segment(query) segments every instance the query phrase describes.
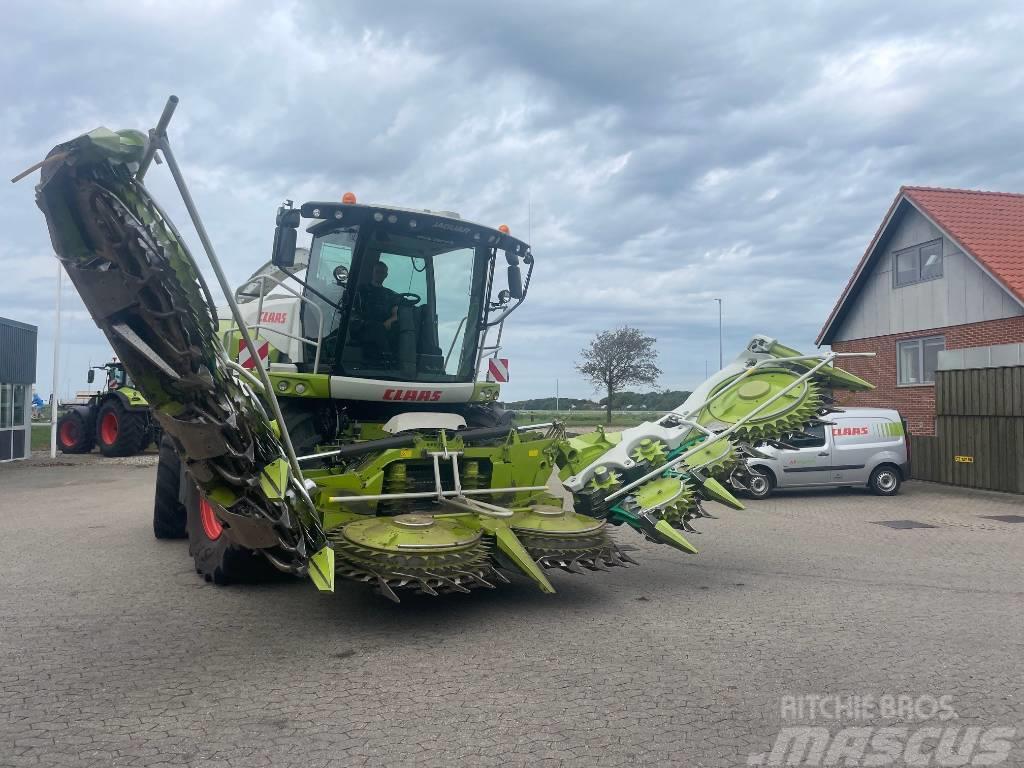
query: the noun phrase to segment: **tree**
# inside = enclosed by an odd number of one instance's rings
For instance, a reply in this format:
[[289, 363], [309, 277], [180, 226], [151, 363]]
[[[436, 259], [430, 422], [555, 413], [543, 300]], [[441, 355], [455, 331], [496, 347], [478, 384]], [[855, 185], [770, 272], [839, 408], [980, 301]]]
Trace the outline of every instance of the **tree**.
[[654, 346], [656, 338], [646, 335], [638, 329], [627, 326], [619, 329], [601, 332], [580, 353], [580, 359], [576, 365], [577, 370], [591, 381], [597, 387], [603, 388], [607, 394], [606, 404], [607, 422], [611, 424], [614, 395], [623, 387], [630, 384], [654, 384], [662, 372], [656, 364], [657, 352]]

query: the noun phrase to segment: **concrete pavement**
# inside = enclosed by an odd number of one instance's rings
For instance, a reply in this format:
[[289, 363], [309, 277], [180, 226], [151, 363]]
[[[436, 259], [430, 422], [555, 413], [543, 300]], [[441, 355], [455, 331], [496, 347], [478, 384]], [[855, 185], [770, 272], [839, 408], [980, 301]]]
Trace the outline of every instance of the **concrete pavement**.
[[[307, 583], [283, 579], [266, 585], [217, 588], [195, 576], [185, 542], [156, 542], [151, 533], [153, 462], [121, 463], [91, 459], [0, 465], [0, 766], [359, 766], [738, 766], [769, 763], [781, 729], [794, 725], [792, 700], [815, 695], [949, 697], [959, 726], [1016, 728], [1007, 765], [1024, 765], [1024, 526], [983, 517], [1024, 513], [1023, 499], [910, 482], [899, 497], [882, 499], [857, 491], [780, 495], [741, 512], [715, 508], [721, 519], [704, 521], [693, 558], [621, 533], [642, 566], [583, 576], [553, 575], [558, 594], [547, 597], [521, 578], [498, 590], [439, 598], [411, 597], [398, 606], [344, 581], [335, 595], [320, 595]], [[846, 726], [923, 725], [904, 714], [895, 721], [878, 713], [819, 722], [832, 735]], [[874, 523], [905, 518], [933, 524], [935, 528], [895, 530]]]

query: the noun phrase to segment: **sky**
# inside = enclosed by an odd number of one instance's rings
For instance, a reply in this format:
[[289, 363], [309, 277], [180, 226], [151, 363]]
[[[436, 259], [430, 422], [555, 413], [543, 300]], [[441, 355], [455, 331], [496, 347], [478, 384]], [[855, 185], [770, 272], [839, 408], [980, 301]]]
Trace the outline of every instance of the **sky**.
[[[231, 284], [238, 284], [269, 258], [276, 208], [284, 200], [336, 199], [353, 190], [361, 201], [452, 211], [490, 226], [505, 224], [532, 244], [537, 264], [528, 299], [505, 326], [502, 355], [511, 359], [503, 399], [593, 395], [595, 389], [574, 371], [579, 352], [598, 331], [632, 324], [657, 338], [662, 389], [693, 389], [718, 362], [718, 298], [722, 298], [725, 359], [735, 356], [753, 333], [764, 333], [806, 351], [902, 183], [1024, 192], [1024, 10], [1018, 2], [582, 2], [274, 2], [219, 0], [160, 2], [6, 2], [0, 39], [0, 166], [7, 179], [41, 159], [52, 146], [95, 127], [146, 129], [154, 124], [169, 93], [182, 99], [169, 134]], [[0, 315], [39, 325], [38, 389], [50, 394], [57, 268], [32, 188], [36, 177], [0, 189]], [[65, 279], [58, 391], [62, 397], [84, 388], [87, 366], [109, 359], [110, 349]], [[146, 183], [199, 252], [165, 168], [155, 167]]]

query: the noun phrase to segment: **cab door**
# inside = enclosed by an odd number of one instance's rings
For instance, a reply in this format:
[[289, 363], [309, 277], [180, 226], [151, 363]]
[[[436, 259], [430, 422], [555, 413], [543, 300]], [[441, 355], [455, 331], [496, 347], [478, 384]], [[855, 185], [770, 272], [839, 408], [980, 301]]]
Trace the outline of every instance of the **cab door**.
[[786, 487], [821, 485], [831, 483], [831, 436], [823, 423], [806, 429], [803, 435], [791, 436], [786, 442], [797, 450], [781, 451], [779, 455], [782, 476], [777, 478], [779, 486]]

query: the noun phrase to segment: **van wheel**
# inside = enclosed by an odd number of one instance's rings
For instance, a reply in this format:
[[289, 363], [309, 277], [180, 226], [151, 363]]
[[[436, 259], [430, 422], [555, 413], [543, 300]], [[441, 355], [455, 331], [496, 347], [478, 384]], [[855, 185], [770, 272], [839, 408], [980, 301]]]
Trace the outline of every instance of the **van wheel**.
[[764, 499], [769, 497], [775, 485], [775, 480], [773, 475], [770, 470], [759, 468], [750, 468], [747, 483], [748, 492], [751, 497], [757, 499]]
[[893, 496], [897, 494], [900, 488], [901, 482], [900, 472], [894, 467], [887, 465], [883, 465], [873, 470], [868, 484], [870, 489], [877, 495], [884, 496]]

